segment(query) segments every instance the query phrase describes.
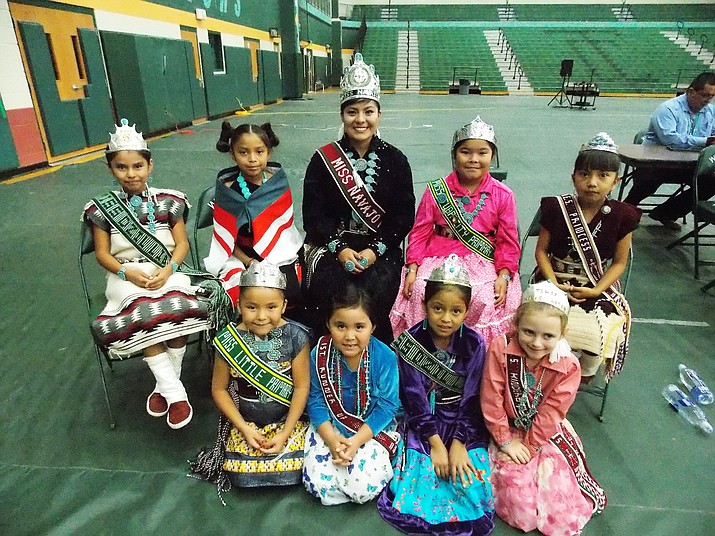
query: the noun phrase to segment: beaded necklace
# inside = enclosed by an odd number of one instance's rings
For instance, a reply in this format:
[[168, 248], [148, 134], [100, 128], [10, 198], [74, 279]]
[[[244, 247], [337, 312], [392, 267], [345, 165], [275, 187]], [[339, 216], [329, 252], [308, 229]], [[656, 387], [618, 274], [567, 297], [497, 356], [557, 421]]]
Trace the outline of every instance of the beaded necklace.
[[479, 200], [475, 208], [468, 212], [465, 207], [467, 205], [471, 202], [471, 198], [467, 195], [463, 196], [454, 196], [455, 200], [459, 206], [460, 211], [465, 220], [470, 224], [472, 223], [482, 209], [486, 200], [488, 196], [487, 192], [482, 192]]
[[[360, 418], [364, 415], [369, 405], [370, 399], [369, 381], [370, 367], [370, 360], [367, 347], [363, 352], [359, 362], [357, 373], [357, 390], [355, 408], [355, 415]], [[337, 385], [336, 391], [342, 405], [342, 393], [343, 359], [341, 354], [333, 345], [330, 357], [330, 372], [331, 382]]]
[[[251, 197], [251, 193], [248, 187], [247, 182], [240, 172], [236, 180], [237, 180], [241, 192], [247, 201]], [[261, 186], [266, 180], [266, 174], [263, 170], [262, 175]]]
[[[525, 374], [522, 378], [522, 383], [523, 391], [517, 402], [517, 416], [514, 420], [515, 427], [520, 428], [525, 431], [529, 430], [532, 425], [534, 416], [538, 413], [537, 408], [543, 396], [541, 385], [544, 373], [543, 368], [537, 384], [535, 375], [530, 371], [524, 367]], [[533, 395], [530, 403], [529, 399], [529, 394]]]
[[283, 327], [277, 327], [269, 331], [265, 339], [259, 339], [252, 331], [247, 331], [244, 339], [247, 345], [257, 354], [261, 354], [261, 357], [265, 357], [269, 361], [268, 365], [275, 370], [278, 370], [277, 363], [282, 357], [280, 350], [283, 345], [282, 335], [283, 331]]
[[156, 219], [155, 215], [156, 207], [156, 198], [152, 199], [152, 195], [148, 187], [146, 191], [139, 195], [135, 194], [131, 196], [122, 190], [127, 205], [136, 217], [138, 221], [141, 221], [138, 211], [143, 202], [143, 196], [147, 197], [146, 206], [148, 227], [150, 234], [155, 234], [156, 230]]

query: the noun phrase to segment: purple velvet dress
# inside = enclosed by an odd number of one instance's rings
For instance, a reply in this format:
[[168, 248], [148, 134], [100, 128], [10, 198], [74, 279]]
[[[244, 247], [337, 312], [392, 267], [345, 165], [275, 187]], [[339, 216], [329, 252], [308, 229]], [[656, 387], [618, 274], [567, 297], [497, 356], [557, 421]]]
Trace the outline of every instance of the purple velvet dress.
[[[484, 535], [492, 532], [494, 504], [490, 480], [490, 468], [487, 451], [488, 435], [481, 412], [479, 392], [485, 355], [484, 339], [476, 332], [465, 326], [460, 333], [455, 333], [446, 352], [435, 349], [429, 329], [424, 329], [421, 323], [408, 330], [422, 346], [455, 372], [466, 377], [462, 394], [438, 385], [400, 357], [398, 362], [400, 370], [400, 396], [405, 412], [403, 433], [393, 465], [395, 476], [378, 500], [378, 511], [387, 522], [402, 531], [412, 534], [468, 535]], [[478, 474], [472, 484], [464, 488], [460, 481], [455, 485], [436, 476], [430, 457], [429, 436], [439, 435], [448, 451], [453, 439], [462, 441]]]

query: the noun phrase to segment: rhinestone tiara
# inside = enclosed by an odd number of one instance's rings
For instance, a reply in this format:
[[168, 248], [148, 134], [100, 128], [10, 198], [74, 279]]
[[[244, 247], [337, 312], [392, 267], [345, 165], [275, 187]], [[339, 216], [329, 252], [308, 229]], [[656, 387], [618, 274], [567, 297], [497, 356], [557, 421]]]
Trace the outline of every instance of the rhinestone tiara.
[[253, 263], [241, 273], [240, 282], [240, 287], [262, 287], [275, 288], [285, 290], [287, 285], [286, 276], [280, 271], [279, 267], [265, 260], [257, 263]]
[[380, 82], [379, 77], [375, 72], [373, 65], [368, 65], [364, 62], [362, 54], [356, 52], [353, 64], [349, 67], [345, 68], [340, 84], [340, 103], [341, 105], [347, 101], [364, 98], [380, 102]]
[[471, 285], [468, 271], [464, 267], [456, 254], [450, 254], [442, 265], [439, 266], [432, 271], [427, 281], [437, 282], [447, 284], [459, 285], [471, 288]]
[[580, 151], [595, 150], [606, 151], [618, 154], [618, 147], [610, 136], [605, 132], [600, 132], [586, 143], [581, 146]]
[[475, 139], [484, 140], [491, 143], [496, 147], [497, 145], [495, 133], [492, 125], [485, 123], [478, 115], [474, 120], [460, 128], [454, 133], [452, 144], [452, 150], [459, 142], [470, 139]]
[[115, 125], [115, 133], [110, 133], [110, 140], [107, 148], [106, 153], [112, 153], [122, 151], [148, 151], [148, 147], [146, 142], [143, 138], [142, 133], [136, 132], [135, 124], [130, 127], [126, 118], [122, 118], [119, 125]]

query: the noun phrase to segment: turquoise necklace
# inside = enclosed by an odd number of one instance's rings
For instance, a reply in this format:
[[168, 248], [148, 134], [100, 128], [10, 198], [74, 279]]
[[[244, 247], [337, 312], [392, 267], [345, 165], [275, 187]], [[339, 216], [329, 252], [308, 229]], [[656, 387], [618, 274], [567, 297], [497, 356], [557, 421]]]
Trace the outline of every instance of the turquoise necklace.
[[[251, 193], [248, 187], [247, 182], [241, 173], [238, 174], [237, 181], [241, 192], [247, 201], [251, 197]], [[263, 170], [262, 175], [261, 186], [266, 180], [266, 174]]]
[[486, 200], [488, 196], [487, 192], [482, 192], [479, 200], [475, 208], [468, 212], [465, 207], [467, 205], [471, 202], [471, 198], [467, 195], [463, 196], [454, 196], [455, 199], [465, 220], [470, 224], [472, 223], [482, 209]]
[[366, 185], [366, 189], [370, 192], [374, 191], [376, 175], [379, 168], [378, 164], [379, 158], [375, 152], [371, 151], [367, 154], [367, 159], [360, 157], [355, 159], [355, 154], [351, 151], [347, 151], [346, 154], [356, 171], [365, 174], [364, 179]]
[[138, 221], [140, 221], [139, 212], [138, 212], [143, 202], [143, 194], [147, 197], [146, 207], [148, 228], [151, 234], [155, 234], [156, 230], [155, 204], [152, 199], [148, 187], [147, 190], [140, 195], [135, 194], [130, 197], [126, 192], [124, 192], [125, 198], [128, 206], [132, 211]]

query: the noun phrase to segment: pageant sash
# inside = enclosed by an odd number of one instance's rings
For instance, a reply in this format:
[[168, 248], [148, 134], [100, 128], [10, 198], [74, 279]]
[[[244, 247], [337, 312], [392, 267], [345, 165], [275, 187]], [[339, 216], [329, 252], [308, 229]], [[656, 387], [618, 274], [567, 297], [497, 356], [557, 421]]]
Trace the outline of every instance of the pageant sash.
[[213, 345], [230, 366], [259, 391], [266, 394], [274, 400], [286, 406], [290, 407], [293, 388], [293, 382], [291, 378], [271, 368], [258, 357], [251, 349], [236, 330], [235, 325], [230, 323], [216, 335], [213, 341]]
[[[333, 417], [349, 430], [356, 433], [365, 422], [360, 418], [346, 411], [342, 404], [340, 393], [337, 393], [335, 387], [329, 378], [328, 369], [328, 363], [332, 349], [332, 339], [327, 336], [322, 336], [318, 343], [316, 351], [316, 367], [320, 386], [323, 392], [328, 407]], [[386, 433], [382, 431], [375, 436], [375, 440], [379, 443], [387, 450], [391, 457], [395, 456], [397, 449], [397, 442]]]
[[540, 400], [534, 404], [534, 400], [526, 400], [526, 403], [521, 409], [519, 403], [523, 398], [525, 393], [526, 377], [523, 357], [508, 354], [506, 355], [507, 373], [507, 381], [510, 398], [509, 400], [515, 415], [514, 426], [526, 431], [531, 427], [531, 424], [538, 411], [536, 406]]
[[439, 209], [450, 228], [459, 241], [472, 251], [493, 263], [495, 247], [485, 236], [467, 223], [462, 214], [444, 179], [440, 178], [429, 183], [428, 186]]
[[605, 492], [593, 476], [590, 471], [586, 463], [584, 452], [573, 435], [560, 423], [559, 431], [548, 440], [559, 450], [566, 460], [574, 474], [575, 478], [583, 496], [592, 501], [594, 505], [593, 513], [601, 513], [607, 504], [607, 498]]
[[416, 340], [408, 331], [404, 331], [400, 336], [392, 342], [391, 347], [399, 354], [402, 359], [436, 383], [452, 391], [459, 393], [463, 392], [465, 381], [464, 375], [455, 372], [437, 359]]
[[[593, 237], [574, 196], [570, 194], [565, 194], [557, 198], [573, 242], [585, 269], [586, 274], [591, 282], [595, 287], [604, 274], [600, 256]], [[628, 340], [631, 322], [631, 315], [629, 305], [625, 298], [620, 292], [620, 283], [616, 282], [603, 292], [604, 296], [612, 303], [618, 312], [625, 320], [622, 326], [623, 340], [617, 348], [613, 359], [606, 366], [606, 378], [609, 379], [621, 372], [628, 349]]]
[[140, 253], [156, 266], [162, 268], [171, 262], [171, 255], [165, 245], [139, 223], [136, 217], [125, 204], [119, 198], [115, 192], [109, 192], [91, 200], [111, 225], [131, 243]]
[[318, 153], [326, 166], [332, 178], [338, 187], [342, 195], [358, 217], [372, 232], [376, 232], [380, 226], [385, 213], [384, 209], [378, 204], [367, 189], [364, 182], [357, 173], [349, 159], [339, 144], [332, 142], [318, 149]]

